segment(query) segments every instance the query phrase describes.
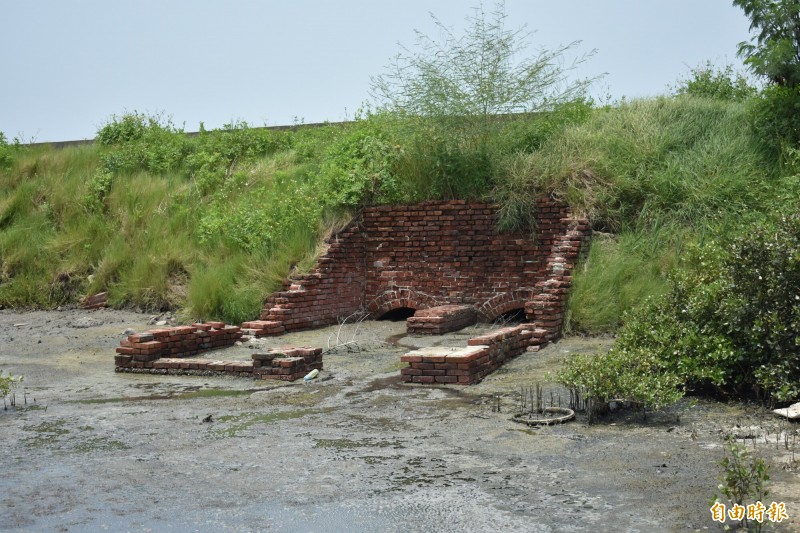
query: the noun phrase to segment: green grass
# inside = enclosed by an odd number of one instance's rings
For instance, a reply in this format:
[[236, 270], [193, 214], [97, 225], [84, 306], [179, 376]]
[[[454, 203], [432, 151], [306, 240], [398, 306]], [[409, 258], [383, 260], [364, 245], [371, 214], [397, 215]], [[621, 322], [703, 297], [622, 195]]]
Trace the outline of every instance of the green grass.
[[671, 221], [687, 224], [696, 224], [760, 207], [759, 189], [769, 181], [775, 171], [774, 166], [763, 159], [758, 141], [748, 128], [748, 111], [745, 104], [689, 97], [638, 100], [612, 108], [598, 109], [583, 123], [565, 128], [561, 133], [552, 137], [537, 152], [515, 155], [493, 193], [506, 206], [524, 203], [530, 190], [547, 191], [566, 200], [573, 206], [588, 215], [596, 228], [614, 232], [630, 229], [640, 231], [650, 225]]
[[678, 259], [676, 247], [656, 244], [657, 249], [649, 249], [655, 244], [651, 236], [628, 232], [616, 237], [596, 235], [585, 261], [580, 265], [570, 292], [565, 327], [568, 332], [593, 334], [609, 332], [620, 326], [623, 312], [639, 303], [647, 296], [661, 295], [667, 288], [665, 275]]
[[324, 234], [345, 223], [360, 205], [458, 197], [490, 200], [501, 205], [503, 227], [528, 227], [534, 198], [544, 193], [563, 199], [591, 220], [593, 228], [614, 236], [596, 239], [586, 262], [577, 271], [568, 311], [568, 325], [574, 332], [609, 332], [618, 328], [623, 311], [664, 290], [666, 272], [681, 261], [683, 248], [740, 219], [792, 204], [799, 182], [763, 155], [763, 145], [749, 129], [748, 104], [682, 96], [640, 100], [596, 109], [583, 101], [560, 108], [551, 114], [514, 117], [491, 123], [490, 135], [470, 136], [456, 120], [440, 125], [379, 113], [350, 124], [276, 132], [236, 124], [189, 139], [169, 125], [115, 119], [101, 131], [114, 133], [114, 127], [141, 124], [138, 135], [122, 143], [97, 144], [63, 149], [9, 147], [14, 162], [0, 173], [0, 306], [49, 308], [76, 302], [83, 295], [107, 290], [113, 306], [151, 310], [180, 309], [185, 319], [219, 319], [234, 323], [257, 317], [265, 299], [289, 272], [310, 269]]
[[250, 412], [237, 415], [228, 415], [222, 416], [215, 420], [215, 424], [211, 432], [215, 436], [219, 438], [226, 438], [242, 436], [255, 426], [260, 425], [267, 425], [283, 421], [296, 419], [311, 415], [320, 414], [324, 414], [331, 411], [331, 407], [326, 409], [316, 410], [309, 409], [305, 410], [287, 411], [266, 414]]
[[[337, 135], [336, 131], [304, 132], [291, 137], [293, 146], [283, 141], [288, 135], [240, 128], [231, 132], [212, 132], [197, 140], [175, 141], [181, 134], [160, 130], [152, 146], [145, 141], [117, 146], [90, 145], [60, 150], [16, 148], [12, 167], [0, 173], [0, 306], [49, 308], [75, 302], [83, 295], [108, 290], [111, 305], [146, 310], [183, 309], [187, 319], [216, 318], [235, 323], [258, 315], [264, 296], [278, 288], [291, 267], [309, 268], [327, 217], [310, 181], [310, 161], [321, 148], [318, 140]], [[194, 163], [189, 157], [165, 163], [163, 145], [193, 146]], [[223, 164], [223, 171], [196, 162], [205, 157], [218, 161], [233, 158], [237, 164]], [[286, 147], [276, 152], [277, 140]]]
[[663, 98], [636, 101], [594, 111], [585, 122], [569, 125], [543, 143], [539, 150], [511, 155], [502, 178], [497, 182], [491, 196], [502, 206], [506, 226], [518, 224], [515, 219], [530, 212], [532, 198], [539, 194], [549, 194], [567, 201], [574, 210], [587, 216], [595, 229], [616, 235], [615, 240], [596, 239], [586, 263], [578, 270], [568, 309], [568, 325], [574, 332], [614, 332], [621, 322], [623, 311], [635, 306], [647, 296], [657, 296], [664, 291], [666, 272], [681, 261], [682, 252], [689, 243], [702, 241], [711, 229], [723, 232], [743, 219], [789, 203], [784, 193], [787, 181], [778, 174], [777, 164], [764, 158], [761, 143], [750, 130], [747, 104], [691, 97]]

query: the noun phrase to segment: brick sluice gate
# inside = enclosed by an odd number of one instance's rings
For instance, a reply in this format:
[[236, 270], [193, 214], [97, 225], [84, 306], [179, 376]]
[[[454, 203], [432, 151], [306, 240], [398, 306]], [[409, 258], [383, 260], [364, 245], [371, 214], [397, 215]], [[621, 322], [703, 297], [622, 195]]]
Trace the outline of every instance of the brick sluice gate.
[[[548, 198], [537, 199], [535, 236], [531, 232], [499, 233], [496, 228], [497, 206], [460, 200], [365, 208], [355, 220], [327, 241], [327, 249], [311, 273], [287, 278], [282, 289], [269, 297], [259, 318], [236, 327], [214, 322], [154, 330], [123, 340], [114, 363], [119, 371], [162, 372], [219, 372], [271, 379], [292, 379], [322, 365], [321, 357], [284, 353], [283, 357], [255, 358], [251, 361], [179, 360], [204, 351], [232, 345], [244, 335], [266, 336], [336, 324], [345, 317], [365, 311], [374, 319], [398, 308], [417, 311], [407, 322], [409, 334], [442, 334], [482, 321], [490, 322], [507, 312], [523, 310], [528, 323], [470, 340], [468, 347], [441, 354], [411, 352], [402, 359], [410, 364], [402, 373], [405, 382], [474, 384], [509, 358], [528, 350], [534, 351], [560, 336], [567, 293], [572, 283], [572, 271], [592, 233], [587, 220], [572, 217], [568, 206]], [[290, 364], [286, 359], [303, 358]]]

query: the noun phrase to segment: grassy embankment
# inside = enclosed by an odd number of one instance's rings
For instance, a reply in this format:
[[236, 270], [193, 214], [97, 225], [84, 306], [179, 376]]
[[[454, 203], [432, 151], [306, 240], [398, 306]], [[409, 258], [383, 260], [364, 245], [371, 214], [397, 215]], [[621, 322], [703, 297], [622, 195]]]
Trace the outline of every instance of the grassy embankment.
[[11, 160], [0, 173], [0, 307], [51, 307], [76, 302], [80, 295], [108, 290], [112, 306], [152, 309], [182, 308], [187, 318], [217, 318], [236, 323], [257, 316], [263, 300], [292, 268], [309, 268], [324, 232], [342, 223], [358, 205], [456, 197], [491, 199], [503, 206], [504, 226], [524, 225], [534, 194], [558, 194], [590, 217], [599, 234], [575, 282], [569, 309], [571, 329], [590, 332], [613, 331], [618, 327], [622, 311], [665, 289], [665, 273], [679, 261], [684, 249], [746, 216], [769, 211], [788, 200], [779, 168], [768, 160], [747, 124], [746, 104], [682, 97], [667, 97], [598, 108], [576, 103], [552, 113], [499, 121], [477, 138], [461, 134], [456, 123], [449, 132], [407, 119], [378, 114], [345, 126], [334, 125], [277, 132], [235, 125], [188, 139], [169, 124], [138, 115], [114, 118], [101, 130], [96, 144], [55, 151], [47, 148], [1, 147]]

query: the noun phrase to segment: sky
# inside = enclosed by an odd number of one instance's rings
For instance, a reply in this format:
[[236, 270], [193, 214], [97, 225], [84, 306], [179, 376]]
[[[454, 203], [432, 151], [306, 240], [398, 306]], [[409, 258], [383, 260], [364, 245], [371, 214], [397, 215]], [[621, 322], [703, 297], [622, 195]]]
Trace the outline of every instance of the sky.
[[[113, 116], [135, 111], [163, 115], [187, 131], [198, 131], [201, 120], [208, 130], [236, 120], [255, 126], [348, 120], [369, 97], [370, 76], [380, 75], [402, 44], [414, 51], [415, 29], [437, 40], [441, 34], [431, 20], [430, 13], [458, 34], [478, 0], [113, 0], [0, 0], [0, 131], [25, 143], [89, 139]], [[708, 62], [740, 68], [736, 44], [749, 38], [747, 18], [728, 0], [506, 0], [507, 28], [528, 27], [530, 51], [582, 41], [573, 50], [580, 53], [597, 52], [573, 74], [581, 78], [606, 74], [592, 89], [592, 95], [600, 102], [663, 95], [693, 68]]]

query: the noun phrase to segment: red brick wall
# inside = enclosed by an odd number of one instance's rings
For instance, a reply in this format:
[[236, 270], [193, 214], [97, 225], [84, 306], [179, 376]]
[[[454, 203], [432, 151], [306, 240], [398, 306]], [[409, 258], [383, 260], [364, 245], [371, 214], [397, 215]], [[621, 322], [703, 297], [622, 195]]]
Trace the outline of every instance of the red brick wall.
[[260, 320], [280, 322], [285, 331], [307, 329], [336, 323], [339, 318], [344, 318], [359, 310], [362, 306], [366, 272], [364, 258], [364, 235], [357, 220], [329, 239], [327, 252], [318, 259], [317, 266], [311, 274], [295, 276], [285, 280], [283, 290], [273, 294], [266, 302]]
[[363, 308], [376, 317], [399, 306], [421, 309], [444, 304], [467, 304], [475, 306], [481, 320], [492, 320], [506, 311], [524, 308], [530, 321], [557, 334], [563, 321], [563, 305], [582, 243], [590, 233], [587, 221], [571, 218], [568, 207], [548, 199], [539, 199], [536, 211], [537, 228], [535, 239], [526, 233], [499, 234], [496, 228], [497, 207], [489, 204], [459, 200], [428, 202], [412, 205], [371, 207], [364, 210], [360, 218], [335, 237], [313, 273], [288, 279], [283, 289], [267, 301], [260, 319], [281, 322], [287, 331], [331, 324]]
[[408, 367], [401, 369], [402, 381], [417, 383], [444, 383], [468, 385], [476, 383], [511, 359], [523, 353], [538, 334], [528, 324], [519, 326], [503, 328], [488, 334], [468, 340], [468, 349], [441, 347], [422, 348], [401, 356], [401, 362], [409, 363]]

